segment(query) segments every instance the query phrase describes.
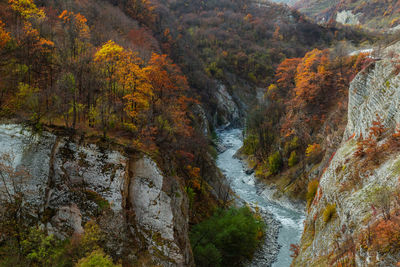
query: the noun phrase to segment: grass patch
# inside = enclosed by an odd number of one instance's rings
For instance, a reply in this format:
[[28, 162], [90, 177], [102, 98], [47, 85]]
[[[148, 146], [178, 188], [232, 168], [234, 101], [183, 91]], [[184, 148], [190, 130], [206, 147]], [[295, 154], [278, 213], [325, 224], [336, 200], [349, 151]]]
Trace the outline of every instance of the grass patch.
[[307, 193], [306, 195], [307, 205], [309, 207], [314, 199], [316, 194], [318, 190], [319, 182], [319, 180], [314, 180], [310, 182], [309, 181]]
[[325, 223], [329, 223], [334, 217], [335, 219], [336, 213], [336, 204], [328, 204], [325, 209], [323, 213], [323, 220]]
[[110, 208], [110, 203], [99, 194], [97, 192], [90, 190], [85, 190], [85, 193], [88, 199], [96, 203], [100, 210], [101, 211], [105, 210]]

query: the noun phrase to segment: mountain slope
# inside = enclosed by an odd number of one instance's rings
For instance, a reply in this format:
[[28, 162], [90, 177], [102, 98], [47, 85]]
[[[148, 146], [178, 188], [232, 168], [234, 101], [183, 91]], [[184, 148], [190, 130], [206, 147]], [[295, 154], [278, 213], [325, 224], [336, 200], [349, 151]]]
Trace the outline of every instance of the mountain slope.
[[400, 173], [400, 151], [399, 142], [400, 132], [398, 127], [400, 122], [399, 102], [400, 86], [399, 57], [398, 53], [400, 42], [386, 49], [383, 59], [371, 64], [368, 68], [359, 73], [350, 86], [348, 116], [348, 122], [342, 143], [323, 174], [308, 212], [299, 253], [293, 262], [293, 266], [335, 266], [339, 265], [354, 266], [394, 266], [400, 262], [400, 240], [399, 236], [400, 224], [400, 219], [399, 215], [400, 207], [398, 199], [400, 191], [399, 177]]
[[324, 22], [335, 21], [335, 20], [344, 24], [360, 24], [372, 29], [386, 29], [395, 27], [400, 24], [400, 2], [396, 0], [359, 0], [355, 1], [347, 0], [301, 0], [294, 5], [300, 11], [311, 17], [316, 18], [317, 21]]
[[[257, 95], [262, 95], [264, 88], [268, 86], [273, 78], [275, 69], [283, 59], [294, 57], [302, 57], [310, 49], [327, 47], [338, 40], [351, 40], [357, 43], [370, 39], [362, 32], [355, 30], [321, 26], [314, 23], [295, 10], [269, 1], [228, 0], [216, 1], [160, 1], [155, 10], [160, 13], [163, 20], [161, 38], [165, 41], [164, 45], [175, 61], [181, 65], [192, 84], [201, 94], [205, 103], [209, 103], [207, 110], [212, 112], [210, 120], [216, 125], [224, 125], [228, 121], [224, 115], [224, 103], [220, 100], [229, 98], [218, 96], [228, 93], [239, 110], [242, 116], [256, 103]], [[175, 21], [164, 19], [175, 17]], [[194, 55], [185, 57], [181, 55]], [[167, 16], [167, 10], [171, 15]], [[168, 37], [163, 36], [166, 32]]]

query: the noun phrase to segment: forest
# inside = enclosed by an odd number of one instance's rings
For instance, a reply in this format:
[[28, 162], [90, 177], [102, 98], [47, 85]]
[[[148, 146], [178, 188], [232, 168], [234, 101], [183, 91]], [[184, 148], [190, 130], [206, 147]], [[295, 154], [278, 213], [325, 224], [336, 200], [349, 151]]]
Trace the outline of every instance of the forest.
[[[72, 148], [51, 149], [49, 158], [54, 166], [54, 155], [60, 153], [69, 159], [76, 152], [79, 164], [86, 167], [82, 151], [72, 152], [75, 146], [94, 144], [103, 151], [115, 149], [128, 159], [124, 166], [127, 178], [137, 171], [130, 163], [140, 156], [154, 163], [155, 172], [166, 179], [160, 184], [149, 182], [148, 192], [160, 186], [160, 198], [171, 204], [172, 240], [189, 251], [185, 254], [187, 266], [244, 266], [267, 243], [273, 226], [265, 223], [265, 212], [249, 204], [239, 205], [226, 174], [218, 167], [218, 156], [232, 147], [221, 145], [220, 132], [234, 128], [243, 129], [243, 146], [235, 156], [250, 166], [245, 175], [254, 173], [258, 182], [272, 186], [291, 200], [304, 202], [307, 212], [317, 205], [321, 194], [319, 181], [333, 159], [346, 129], [350, 85], [358, 73], [370, 70], [379, 60], [380, 55], [365, 53], [348, 53], [353, 50], [392, 41], [386, 34], [363, 27], [350, 27], [331, 20], [320, 24], [301, 12], [311, 1], [299, 1], [300, 11], [283, 4], [245, 0], [196, 1], [184, 0], [42, 0], [0, 0], [0, 121], [2, 125], [21, 125], [23, 130], [11, 138], [20, 137], [23, 131], [32, 132], [32, 141], [39, 136], [55, 135], [55, 147], [65, 139]], [[112, 217], [112, 204], [100, 192], [71, 186], [70, 190], [94, 204], [95, 212], [81, 216], [82, 232], [61, 238], [46, 230], [56, 212], [50, 208], [36, 209], [19, 185], [32, 178], [27, 169], [13, 167], [14, 154], [0, 155], [0, 266], [164, 266], [166, 255], [154, 248], [159, 246], [168, 251], [173, 245], [163, 243], [166, 237], [152, 229], [145, 229], [152, 240], [146, 247], [143, 235], [123, 242], [129, 253], [107, 244], [109, 237], [116, 234], [104, 226], [104, 218]], [[385, 129], [378, 116], [368, 137], [357, 139], [356, 160], [372, 162], [383, 153], [387, 146], [378, 143]], [[135, 214], [134, 205], [125, 200], [132, 196], [130, 190], [123, 203], [123, 219], [129, 222], [124, 230], [140, 232], [130, 220]], [[326, 224], [336, 218], [336, 204], [328, 204], [322, 215]], [[390, 9], [383, 16], [391, 19], [391, 27], [400, 24], [394, 16], [397, 6], [390, 1]], [[234, 122], [225, 117], [229, 111], [224, 104], [236, 107], [240, 116]], [[386, 218], [373, 225], [374, 229], [389, 228]], [[390, 137], [389, 143], [397, 150], [398, 131]], [[370, 4], [356, 7], [359, 12], [371, 11]], [[374, 1], [374, 13], [382, 13], [382, 5]], [[300, 247], [292, 243], [293, 257], [298, 257]], [[381, 250], [388, 249], [383, 243], [370, 243]], [[226, 88], [228, 96], [221, 101], [221, 88]], [[112, 168], [106, 163], [101, 172], [107, 173]], [[319, 13], [333, 14], [331, 9], [325, 9]], [[138, 254], [134, 258], [126, 256], [133, 251]], [[54, 176], [51, 165], [47, 176]], [[123, 182], [130, 189], [134, 182]], [[66, 173], [64, 165], [58, 168]]]

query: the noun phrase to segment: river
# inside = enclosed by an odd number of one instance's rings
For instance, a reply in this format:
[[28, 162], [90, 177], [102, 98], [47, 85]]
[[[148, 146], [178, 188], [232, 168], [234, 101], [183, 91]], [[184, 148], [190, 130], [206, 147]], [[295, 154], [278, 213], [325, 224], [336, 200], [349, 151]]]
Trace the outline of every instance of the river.
[[[274, 267], [283, 267], [290, 266], [292, 260], [291, 256], [290, 245], [299, 243], [303, 228], [303, 223], [305, 216], [303, 212], [285, 207], [262, 196], [261, 191], [253, 174], [247, 175], [240, 160], [234, 157], [235, 153], [239, 150], [242, 145], [242, 131], [238, 129], [218, 131], [220, 143], [228, 149], [219, 155], [217, 161], [217, 165], [226, 176], [235, 194], [242, 200], [252, 206], [258, 206], [261, 212], [268, 213], [281, 225], [278, 236], [278, 241], [280, 248], [277, 256], [271, 253], [270, 241], [267, 237], [265, 243], [261, 249], [255, 256], [250, 266], [269, 266], [276, 256], [276, 261], [271, 265]], [[266, 220], [267, 228], [270, 221]], [[264, 255], [270, 254], [269, 258]], [[269, 226], [279, 228], [276, 226]]]

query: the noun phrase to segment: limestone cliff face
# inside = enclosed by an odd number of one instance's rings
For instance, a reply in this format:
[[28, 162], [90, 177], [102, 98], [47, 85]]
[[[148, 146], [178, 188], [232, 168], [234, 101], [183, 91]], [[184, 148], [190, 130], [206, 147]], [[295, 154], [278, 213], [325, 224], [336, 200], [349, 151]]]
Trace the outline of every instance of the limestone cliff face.
[[[79, 144], [75, 141], [46, 132], [40, 136], [32, 135], [29, 131], [25, 131], [18, 125], [0, 125], [0, 156], [8, 155], [10, 164], [15, 168], [24, 167], [30, 176], [19, 184], [38, 219], [42, 222], [45, 229], [61, 238], [84, 233], [83, 224], [94, 217], [107, 237], [105, 246], [116, 255], [134, 262], [145, 250], [155, 263], [164, 266], [194, 266], [188, 234], [188, 202], [179, 182], [172, 177], [165, 177], [152, 159], [140, 153], [129, 154], [91, 144]], [[4, 183], [0, 183], [0, 198], [6, 197]]]
[[218, 125], [223, 125], [238, 124], [240, 120], [239, 108], [227, 90], [226, 86], [222, 84], [219, 84], [217, 89], [219, 89], [215, 92], [215, 96], [217, 101], [217, 113], [216, 115], [220, 118], [217, 118], [215, 124]]
[[129, 203], [135, 215], [136, 228], [138, 232], [144, 239], [152, 255], [163, 255], [157, 259], [164, 266], [188, 266], [193, 265], [191, 250], [187, 235], [188, 231], [188, 203], [182, 191], [178, 182], [173, 179], [165, 179], [158, 168], [154, 161], [147, 157], [142, 157], [132, 162], [131, 161], [132, 179], [129, 186]]
[[394, 129], [400, 122], [400, 77], [396, 71], [395, 67], [397, 63], [394, 62], [395, 58], [391, 58], [392, 53], [399, 53], [400, 45], [399, 43], [387, 48], [383, 53], [384, 59], [378, 61], [357, 75], [350, 85], [348, 115], [348, 123], [344, 137], [344, 141], [353, 134], [359, 136], [362, 132], [363, 136], [367, 136], [373, 120], [375, 120], [377, 114], [382, 120], [384, 126], [390, 129]]
[[[391, 55], [393, 50], [399, 52], [398, 44], [386, 49], [383, 59], [377, 61], [357, 75], [351, 84], [349, 93], [348, 124], [340, 146], [320, 180], [319, 187], [313, 202], [309, 209], [300, 246], [300, 252], [293, 262], [292, 266], [334, 266], [339, 263], [347, 263], [351, 266], [395, 266], [400, 260], [400, 254], [391, 250], [382, 250], [370, 236], [377, 234], [370, 231], [378, 222], [383, 220], [384, 214], [380, 211], [386, 208], [389, 213], [399, 208], [395, 197], [391, 197], [399, 191], [400, 159], [400, 152], [386, 145], [380, 156], [369, 161], [364, 158], [357, 157], [354, 153], [357, 149], [357, 141], [361, 134], [366, 138], [375, 119], [379, 116], [384, 127], [388, 129], [387, 133], [377, 145], [385, 144], [400, 122], [400, 76], [396, 68], [397, 62]], [[331, 216], [326, 217], [330, 206]]]

